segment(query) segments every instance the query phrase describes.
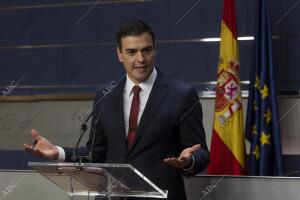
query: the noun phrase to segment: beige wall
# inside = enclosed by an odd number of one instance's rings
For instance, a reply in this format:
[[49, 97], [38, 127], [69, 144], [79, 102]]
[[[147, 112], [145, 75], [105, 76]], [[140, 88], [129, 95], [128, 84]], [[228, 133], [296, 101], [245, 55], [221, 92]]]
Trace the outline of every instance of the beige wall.
[[[10, 103], [0, 103], [0, 149], [23, 149], [23, 142], [31, 142], [30, 134], [30, 129], [34, 127], [40, 131], [45, 136], [58, 145], [69, 146], [73, 146], [77, 140], [80, 126], [79, 117], [84, 116], [89, 110], [91, 105], [91, 101], [52, 101], [54, 102], [40, 101], [42, 102]], [[300, 103], [296, 104], [300, 101], [299, 97], [288, 98], [280, 97], [279, 100], [280, 125], [281, 127], [283, 154], [300, 154], [300, 135], [298, 129], [300, 122]], [[207, 136], [207, 142], [210, 147], [210, 143], [214, 106], [214, 98], [201, 98], [204, 116], [203, 121]], [[245, 117], [246, 111], [247, 99], [243, 99], [244, 113]]]

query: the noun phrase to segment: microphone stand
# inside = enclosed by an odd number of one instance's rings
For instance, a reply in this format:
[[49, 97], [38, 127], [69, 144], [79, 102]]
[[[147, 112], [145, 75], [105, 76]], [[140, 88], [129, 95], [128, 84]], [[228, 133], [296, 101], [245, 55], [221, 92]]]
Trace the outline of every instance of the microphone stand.
[[83, 136], [87, 129], [88, 128], [87, 123], [90, 118], [94, 113], [94, 111], [92, 111], [88, 117], [86, 119], [81, 125], [80, 133], [79, 137], [75, 146], [75, 152], [73, 152], [73, 154], [72, 158], [75, 164], [77, 158], [80, 158], [79, 163], [82, 163], [82, 158], [84, 157], [80, 156], [77, 156], [77, 154], [78, 148]]
[[79, 158], [79, 163], [82, 163], [82, 159], [85, 158], [91, 163], [92, 161], [92, 151], [95, 139], [96, 133], [98, 128], [97, 125], [100, 119], [100, 117], [103, 111], [104, 107], [105, 106], [103, 106], [98, 116], [93, 125], [92, 129], [93, 137], [91, 145], [88, 156], [77, 156], [78, 148], [83, 136], [88, 128], [87, 123], [91, 117], [92, 116], [95, 114], [95, 110], [93, 110], [83, 123], [82, 123], [80, 131], [80, 135], [77, 141], [75, 148], [75, 152], [73, 152], [72, 159], [74, 162], [75, 163], [77, 158]]

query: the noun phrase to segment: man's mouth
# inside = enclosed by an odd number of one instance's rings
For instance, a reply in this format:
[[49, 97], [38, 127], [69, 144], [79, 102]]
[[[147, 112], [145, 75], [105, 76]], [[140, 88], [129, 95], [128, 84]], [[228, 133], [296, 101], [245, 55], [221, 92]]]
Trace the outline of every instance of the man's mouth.
[[147, 66], [134, 66], [134, 68], [147, 68]]

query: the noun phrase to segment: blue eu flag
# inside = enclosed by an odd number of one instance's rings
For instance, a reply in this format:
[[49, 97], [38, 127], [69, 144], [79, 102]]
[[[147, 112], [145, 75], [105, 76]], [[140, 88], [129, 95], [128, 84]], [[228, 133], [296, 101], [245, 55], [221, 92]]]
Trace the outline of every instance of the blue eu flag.
[[249, 160], [249, 175], [268, 176], [273, 176], [282, 175], [282, 165], [281, 144], [277, 105], [277, 99], [275, 87], [274, 68], [272, 54], [272, 43], [271, 28], [268, 7], [268, 0], [259, 0], [256, 35], [255, 36], [255, 45], [254, 60], [251, 71], [250, 78], [250, 84], [248, 105], [246, 125], [246, 137], [251, 142], [251, 146]]

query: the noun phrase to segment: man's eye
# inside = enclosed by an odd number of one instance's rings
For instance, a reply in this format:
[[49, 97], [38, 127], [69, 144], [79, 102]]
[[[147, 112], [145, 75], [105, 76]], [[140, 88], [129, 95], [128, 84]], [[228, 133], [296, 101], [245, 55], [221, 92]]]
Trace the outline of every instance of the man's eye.
[[143, 52], [148, 53], [150, 53], [152, 50], [152, 48], [147, 48], [143, 50]]
[[128, 51], [128, 53], [127, 51], [128, 55], [134, 55], [135, 53], [135, 51]]

